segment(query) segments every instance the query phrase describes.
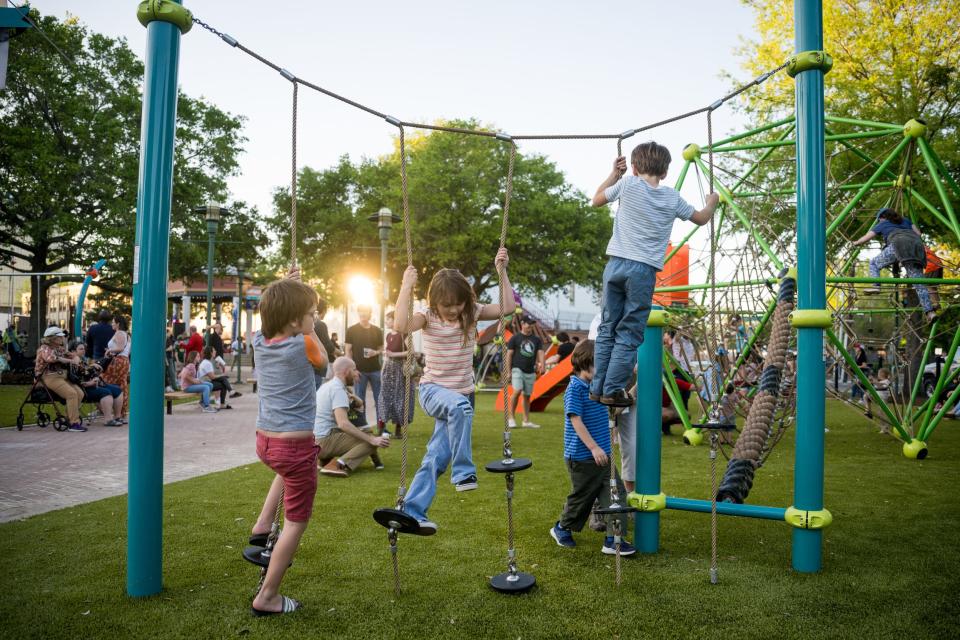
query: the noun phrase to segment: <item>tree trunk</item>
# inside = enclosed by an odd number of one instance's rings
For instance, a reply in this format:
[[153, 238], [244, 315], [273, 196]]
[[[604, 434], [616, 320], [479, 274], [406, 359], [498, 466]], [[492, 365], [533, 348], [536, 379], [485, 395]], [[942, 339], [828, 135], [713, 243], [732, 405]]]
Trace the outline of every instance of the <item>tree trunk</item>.
[[30, 317], [25, 348], [30, 353], [35, 351], [46, 327], [46, 312], [48, 304], [48, 284], [45, 276], [31, 276], [30, 283]]

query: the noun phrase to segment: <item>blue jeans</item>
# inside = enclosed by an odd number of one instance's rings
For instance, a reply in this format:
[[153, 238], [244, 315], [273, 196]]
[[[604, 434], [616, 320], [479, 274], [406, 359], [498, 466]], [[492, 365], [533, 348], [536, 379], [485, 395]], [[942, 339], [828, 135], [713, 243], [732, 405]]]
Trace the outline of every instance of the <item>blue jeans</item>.
[[617, 390], [626, 388], [636, 365], [636, 350], [643, 341], [646, 325], [650, 310], [657, 272], [655, 268], [647, 264], [623, 258], [612, 256], [606, 265], [603, 276], [603, 304], [601, 320], [595, 345], [594, 362], [595, 370], [590, 392], [599, 395], [608, 395]]
[[366, 403], [366, 392], [368, 381], [372, 388], [373, 395], [378, 423], [381, 419], [381, 408], [379, 402], [381, 383], [381, 371], [374, 372], [360, 372], [355, 386], [356, 392], [360, 399]]
[[210, 395], [213, 389], [213, 384], [205, 382], [198, 384], [193, 384], [181, 390], [190, 393], [201, 393], [201, 405], [206, 408], [210, 403]]
[[[894, 245], [886, 245], [879, 254], [870, 259], [869, 264], [869, 273], [871, 277], [880, 277], [881, 270], [892, 265], [898, 261]], [[928, 288], [924, 285], [916, 283], [913, 287], [920, 303], [925, 312], [933, 311], [933, 306], [930, 297]], [[918, 266], [912, 263], [903, 265], [907, 278], [924, 278], [923, 270]]]
[[437, 480], [452, 461], [451, 482], [455, 484], [477, 473], [472, 458], [472, 446], [471, 441], [473, 410], [468, 396], [447, 389], [438, 385], [426, 383], [419, 387], [419, 402], [426, 414], [435, 419], [434, 431], [428, 443], [425, 455], [410, 485], [404, 505], [405, 512], [420, 521], [427, 520], [427, 512], [436, 493]]

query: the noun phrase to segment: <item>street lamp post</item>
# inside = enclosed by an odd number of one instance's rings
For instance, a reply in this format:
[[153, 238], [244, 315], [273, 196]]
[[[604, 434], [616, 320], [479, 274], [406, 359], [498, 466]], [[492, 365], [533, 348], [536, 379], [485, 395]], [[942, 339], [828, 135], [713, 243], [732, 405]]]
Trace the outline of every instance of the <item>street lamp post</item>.
[[237, 325], [236, 334], [237, 350], [235, 357], [237, 360], [237, 376], [236, 381], [239, 385], [242, 381], [241, 373], [242, 363], [243, 344], [242, 337], [242, 313], [244, 305], [243, 288], [243, 281], [245, 261], [241, 256], [237, 261], [238, 292]]
[[206, 316], [206, 330], [205, 343], [209, 345], [210, 335], [210, 329], [212, 325], [212, 298], [214, 247], [221, 216], [227, 213], [227, 209], [218, 203], [211, 202], [194, 210], [199, 213], [203, 213], [207, 224], [208, 240], [207, 283]]
[[372, 222], [377, 222], [381, 247], [381, 267], [380, 272], [382, 284], [382, 297], [380, 313], [380, 327], [385, 330], [385, 311], [386, 307], [389, 303], [389, 288], [387, 276], [387, 263], [388, 241], [390, 233], [393, 223], [400, 222], [401, 218], [386, 207], [382, 207], [378, 212], [368, 216], [368, 220]]

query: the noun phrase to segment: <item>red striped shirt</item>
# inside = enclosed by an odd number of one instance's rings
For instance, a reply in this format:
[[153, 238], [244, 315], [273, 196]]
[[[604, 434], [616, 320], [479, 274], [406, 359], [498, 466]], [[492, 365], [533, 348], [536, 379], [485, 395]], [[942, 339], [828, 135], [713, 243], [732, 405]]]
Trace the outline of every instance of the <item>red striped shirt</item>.
[[[428, 308], [417, 312], [425, 317], [425, 324], [422, 330], [423, 350], [425, 357], [424, 374], [421, 379], [421, 384], [432, 383], [465, 395], [474, 391], [473, 358], [476, 339], [476, 326], [470, 326], [466, 345], [463, 339], [463, 331], [458, 323], [449, 325]], [[477, 304], [474, 317], [478, 317], [482, 305]]]

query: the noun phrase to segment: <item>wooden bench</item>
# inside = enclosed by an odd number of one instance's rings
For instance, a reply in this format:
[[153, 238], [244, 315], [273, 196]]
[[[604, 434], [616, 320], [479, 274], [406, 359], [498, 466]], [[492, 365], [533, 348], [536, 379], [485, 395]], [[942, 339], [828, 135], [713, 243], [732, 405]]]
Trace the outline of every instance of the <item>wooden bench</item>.
[[252, 391], [253, 393], [257, 393], [258, 387], [258, 382], [256, 378], [249, 378], [244, 381], [248, 384], [252, 384]]
[[176, 391], [172, 392], [168, 392], [163, 395], [166, 403], [166, 415], [172, 415], [172, 411], [173, 401], [179, 399], [190, 399], [199, 397], [201, 394], [181, 391]]

